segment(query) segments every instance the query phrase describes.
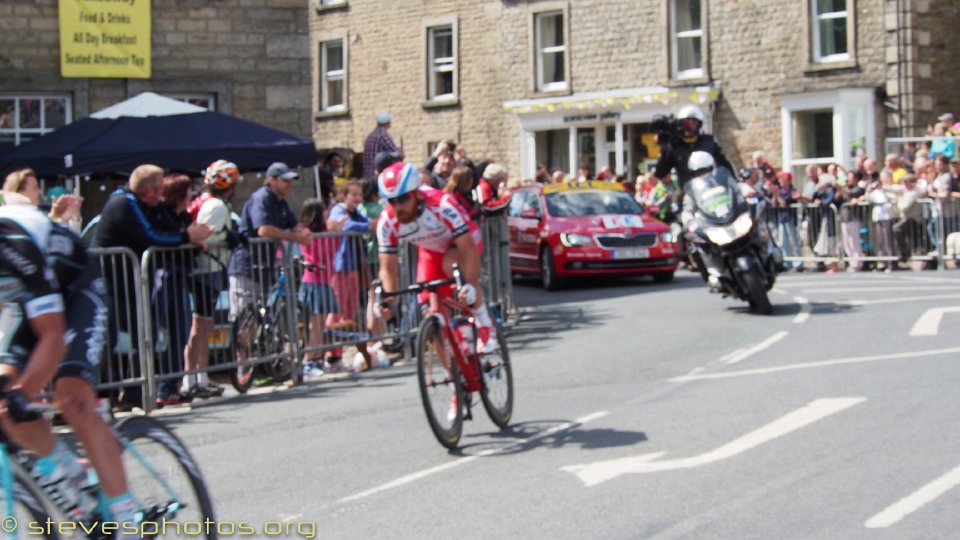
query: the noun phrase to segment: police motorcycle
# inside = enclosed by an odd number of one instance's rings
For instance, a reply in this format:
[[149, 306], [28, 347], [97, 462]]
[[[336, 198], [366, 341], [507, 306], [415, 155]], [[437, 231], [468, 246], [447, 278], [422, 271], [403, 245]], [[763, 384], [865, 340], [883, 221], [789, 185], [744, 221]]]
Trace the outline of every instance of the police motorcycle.
[[774, 285], [776, 274], [782, 267], [782, 254], [770, 237], [766, 221], [762, 215], [763, 205], [751, 207], [732, 172], [723, 167], [716, 167], [711, 154], [697, 151], [689, 157], [690, 169], [700, 173], [685, 185], [685, 197], [689, 197], [695, 204], [693, 209], [685, 200], [683, 221], [686, 234], [692, 248], [693, 256], [710, 291], [748, 301], [752, 311], [767, 315], [772, 314], [772, 306], [767, 293]]

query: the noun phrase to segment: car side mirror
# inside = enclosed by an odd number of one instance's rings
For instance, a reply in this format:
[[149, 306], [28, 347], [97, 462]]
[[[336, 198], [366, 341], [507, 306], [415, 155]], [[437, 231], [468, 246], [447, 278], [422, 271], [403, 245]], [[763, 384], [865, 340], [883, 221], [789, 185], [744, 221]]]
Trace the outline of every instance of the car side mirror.
[[520, 211], [520, 217], [526, 219], [533, 219], [540, 220], [541, 218], [538, 210], [534, 208], [527, 208]]

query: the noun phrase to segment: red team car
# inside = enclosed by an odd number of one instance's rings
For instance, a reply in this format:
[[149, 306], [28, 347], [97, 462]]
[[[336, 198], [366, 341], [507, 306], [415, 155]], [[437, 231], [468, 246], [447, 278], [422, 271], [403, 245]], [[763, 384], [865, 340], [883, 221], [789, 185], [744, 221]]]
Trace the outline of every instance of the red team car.
[[519, 188], [513, 193], [508, 212], [509, 230], [509, 254], [512, 273], [540, 275], [545, 289], [554, 290], [571, 277], [609, 275], [651, 275], [656, 282], [671, 281], [678, 265], [679, 255], [668, 225], [643, 214], [639, 206], [619, 184], [606, 182], [569, 183]]

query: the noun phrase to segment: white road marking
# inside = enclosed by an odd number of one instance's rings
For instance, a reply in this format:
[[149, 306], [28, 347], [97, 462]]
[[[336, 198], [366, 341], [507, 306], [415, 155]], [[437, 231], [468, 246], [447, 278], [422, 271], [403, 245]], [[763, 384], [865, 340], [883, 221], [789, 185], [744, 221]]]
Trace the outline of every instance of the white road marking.
[[735, 364], [749, 357], [770, 347], [785, 338], [790, 333], [787, 331], [781, 331], [774, 334], [765, 340], [751, 347], [739, 349], [719, 359], [722, 364]]
[[771, 291], [773, 293], [781, 295], [787, 295], [788, 293], [787, 291], [778, 287], [774, 287]]
[[835, 275], [823, 275], [816, 279], [799, 279], [792, 281], [779, 276], [776, 283], [778, 287], [793, 288], [812, 286], [839, 286], [839, 283], [846, 283], [851, 282], [857, 285], [862, 285], [869, 281], [876, 282], [890, 282], [892, 278], [886, 275], [860, 275], [855, 278], [844, 274], [839, 274]]
[[908, 334], [911, 336], [937, 336], [940, 324], [945, 313], [955, 313], [960, 312], [960, 306], [953, 306], [951, 307], [940, 307], [927, 309], [916, 322]]
[[666, 461], [655, 461], [667, 453], [661, 452], [584, 464], [565, 466], [560, 469], [576, 475], [588, 488], [626, 474], [640, 474], [692, 468], [714, 463], [730, 458], [865, 401], [864, 397], [818, 399], [764, 426], [712, 451], [696, 456]]
[[802, 290], [804, 294], [830, 293], [867, 293], [878, 292], [882, 293], [893, 292], [926, 291], [934, 291], [955, 290], [960, 288], [960, 284], [953, 286], [945, 285], [923, 286], [889, 286], [867, 287], [852, 288], [848, 287], [828, 287]]
[[813, 362], [809, 362], [773, 367], [712, 374], [688, 374], [668, 379], [668, 382], [687, 382], [696, 380], [719, 379], [759, 375], [804, 369], [819, 368], [840, 365], [889, 360], [911, 359], [920, 357], [946, 355], [960, 353], [960, 347], [949, 348], [912, 352], [845, 358]]
[[881, 512], [867, 520], [864, 525], [868, 528], [883, 528], [891, 526], [953, 488], [960, 484], [960, 465], [944, 475], [927, 484], [908, 496], [898, 501]]
[[339, 503], [350, 502], [380, 493], [404, 485], [458, 466], [467, 464], [479, 458], [506, 452], [530, 442], [545, 438], [558, 432], [578, 426], [609, 415], [609, 411], [599, 411], [577, 419], [571, 422], [564, 423], [545, 430], [538, 434], [507, 446], [485, 450], [473, 455], [465, 457], [434, 467], [422, 470], [402, 477], [374, 488], [340, 499]]
[[794, 297], [794, 301], [800, 305], [801, 309], [799, 313], [795, 316], [792, 322], [796, 324], [801, 324], [805, 322], [810, 316], [812, 309], [810, 304], [808, 300], [802, 297], [796, 296], [798, 297]]
[[906, 303], [920, 301], [934, 300], [953, 299], [960, 298], [960, 294], [952, 295], [939, 295], [889, 298], [872, 300], [856, 300], [838, 301], [837, 304], [841, 305], [858, 306], [873, 305], [897, 303]]

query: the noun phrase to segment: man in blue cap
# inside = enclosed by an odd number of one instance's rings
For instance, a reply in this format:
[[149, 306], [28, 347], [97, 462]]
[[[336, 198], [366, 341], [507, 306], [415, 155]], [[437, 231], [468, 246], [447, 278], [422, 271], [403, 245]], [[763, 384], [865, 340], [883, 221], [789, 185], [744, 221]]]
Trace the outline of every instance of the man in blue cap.
[[[285, 164], [277, 162], [267, 168], [265, 184], [253, 193], [244, 205], [238, 232], [247, 239], [268, 238], [298, 243], [308, 243], [312, 237], [311, 233], [302, 227], [285, 199], [291, 190], [293, 182], [300, 176]], [[230, 315], [235, 317], [244, 304], [253, 302], [258, 298], [262, 300], [266, 291], [273, 282], [276, 245], [259, 243], [237, 249], [232, 253], [228, 269], [230, 292]]]

